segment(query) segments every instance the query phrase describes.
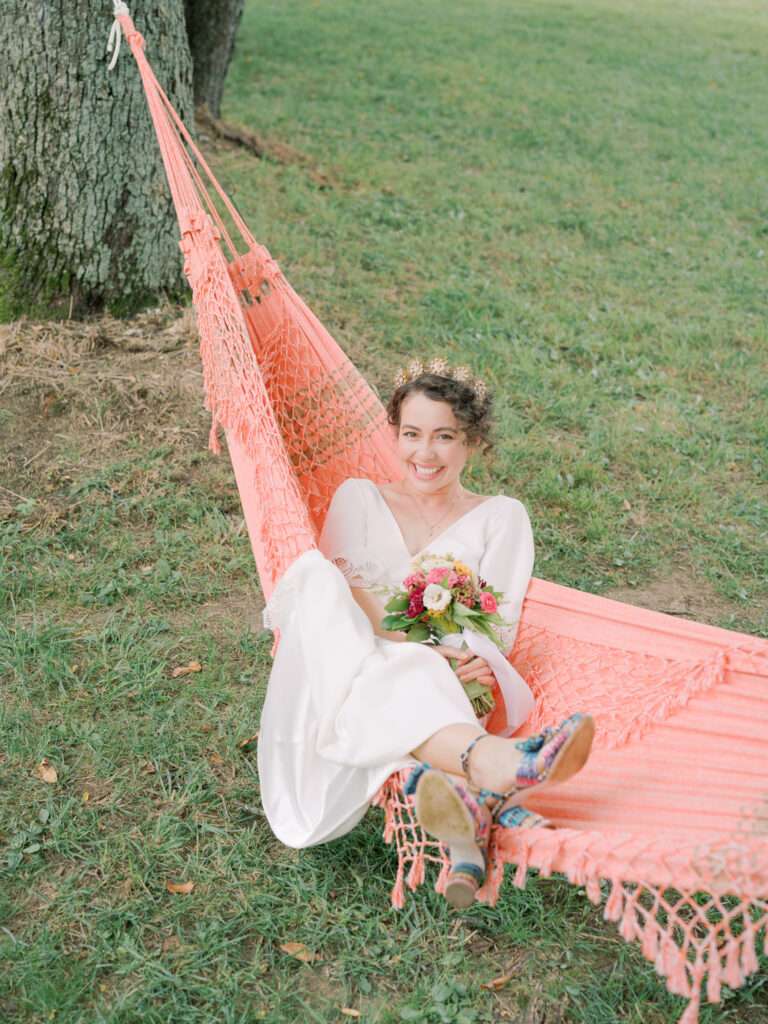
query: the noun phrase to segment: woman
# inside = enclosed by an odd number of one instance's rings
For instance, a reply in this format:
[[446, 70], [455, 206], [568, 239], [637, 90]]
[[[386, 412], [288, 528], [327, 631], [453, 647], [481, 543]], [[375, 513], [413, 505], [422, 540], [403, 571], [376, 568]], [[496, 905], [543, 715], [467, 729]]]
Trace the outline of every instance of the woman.
[[417, 362], [399, 374], [387, 409], [403, 474], [399, 481], [379, 487], [367, 479], [348, 479], [338, 489], [331, 502], [317, 552], [307, 552], [282, 578], [266, 612], [265, 623], [282, 632], [262, 717], [259, 760], [263, 804], [274, 832], [286, 844], [303, 848], [347, 833], [362, 817], [375, 793], [392, 772], [413, 766], [409, 784], [423, 828], [448, 846], [452, 865], [445, 896], [454, 906], [467, 906], [484, 878], [486, 849], [491, 826], [524, 827], [545, 822], [519, 805], [531, 789], [566, 779], [584, 766], [594, 731], [590, 718], [579, 715], [520, 744], [481, 729], [461, 683], [474, 679], [493, 684], [491, 660], [464, 651], [454, 672], [448, 659], [457, 657], [456, 649], [403, 642], [406, 635], [383, 630], [385, 589], [400, 588], [415, 556], [430, 553], [459, 557], [506, 597], [498, 609], [507, 623], [502, 636], [505, 652], [511, 650], [533, 563], [532, 531], [524, 506], [513, 497], [476, 495], [462, 486], [461, 475], [471, 451], [488, 448], [492, 402], [486, 387], [466, 370], [435, 360], [426, 368]]

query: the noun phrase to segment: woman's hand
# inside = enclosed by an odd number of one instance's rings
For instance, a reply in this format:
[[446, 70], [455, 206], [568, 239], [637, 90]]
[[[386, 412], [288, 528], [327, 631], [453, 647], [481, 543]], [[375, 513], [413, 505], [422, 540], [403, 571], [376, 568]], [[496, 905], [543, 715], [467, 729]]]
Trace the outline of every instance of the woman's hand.
[[484, 685], [493, 686], [495, 680], [495, 676], [488, 662], [467, 649], [458, 649], [445, 645], [435, 645], [432, 649], [450, 661], [454, 659], [457, 663], [455, 669], [456, 675], [463, 684], [475, 680]]

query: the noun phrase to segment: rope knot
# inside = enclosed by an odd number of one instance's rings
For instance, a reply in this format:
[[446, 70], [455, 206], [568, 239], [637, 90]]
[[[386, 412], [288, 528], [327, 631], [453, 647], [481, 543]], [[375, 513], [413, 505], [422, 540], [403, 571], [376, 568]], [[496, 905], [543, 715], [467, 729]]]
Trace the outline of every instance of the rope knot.
[[[116, 65], [120, 50], [122, 35], [121, 25], [118, 19], [122, 17], [131, 17], [127, 4], [120, 0], [113, 0], [113, 8], [114, 18], [109, 35], [107, 47], [107, 53], [112, 55], [108, 68], [110, 72]], [[126, 34], [129, 45], [144, 49], [144, 39], [134, 27], [131, 32]]]

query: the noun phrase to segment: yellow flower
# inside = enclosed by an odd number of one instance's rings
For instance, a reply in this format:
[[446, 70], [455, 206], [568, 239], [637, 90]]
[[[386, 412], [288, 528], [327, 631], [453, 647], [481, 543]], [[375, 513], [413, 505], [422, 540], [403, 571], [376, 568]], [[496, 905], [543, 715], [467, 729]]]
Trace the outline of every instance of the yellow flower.
[[471, 568], [464, 563], [457, 560], [454, 564], [455, 571], [458, 573], [471, 576], [472, 572]]

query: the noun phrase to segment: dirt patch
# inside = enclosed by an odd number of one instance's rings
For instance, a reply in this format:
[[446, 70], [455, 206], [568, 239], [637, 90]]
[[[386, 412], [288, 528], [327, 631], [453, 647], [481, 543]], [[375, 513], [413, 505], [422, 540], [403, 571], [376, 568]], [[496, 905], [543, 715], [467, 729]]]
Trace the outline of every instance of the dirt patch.
[[629, 604], [714, 625], [719, 624], [740, 609], [721, 595], [706, 580], [696, 579], [682, 573], [678, 576], [658, 579], [639, 587], [620, 587], [604, 592], [602, 596]]
[[205, 144], [207, 150], [214, 153], [223, 148], [236, 150], [243, 149], [260, 159], [265, 159], [278, 164], [299, 166], [304, 170], [311, 182], [322, 189], [339, 188], [339, 175], [320, 168], [312, 158], [299, 151], [293, 146], [277, 139], [264, 137], [241, 125], [223, 121], [212, 116], [206, 105], [196, 109], [195, 115], [198, 137], [201, 143]]
[[264, 607], [264, 599], [254, 585], [220, 599], [197, 606], [192, 613], [188, 608], [167, 612], [165, 616], [173, 627], [194, 626], [197, 631], [204, 631], [217, 636], [233, 629], [239, 632], [248, 631], [257, 634], [263, 632], [261, 614]]
[[22, 500], [42, 499], [61, 488], [60, 472], [75, 458], [79, 467], [102, 464], [104, 457], [137, 440], [154, 445], [168, 444], [177, 450], [200, 451], [206, 448], [210, 418], [203, 406], [202, 374], [192, 311], [170, 307], [146, 312], [127, 322], [105, 316], [95, 320], [36, 323], [23, 320], [0, 326], [0, 421], [7, 439], [0, 454], [0, 515], [9, 514]]

